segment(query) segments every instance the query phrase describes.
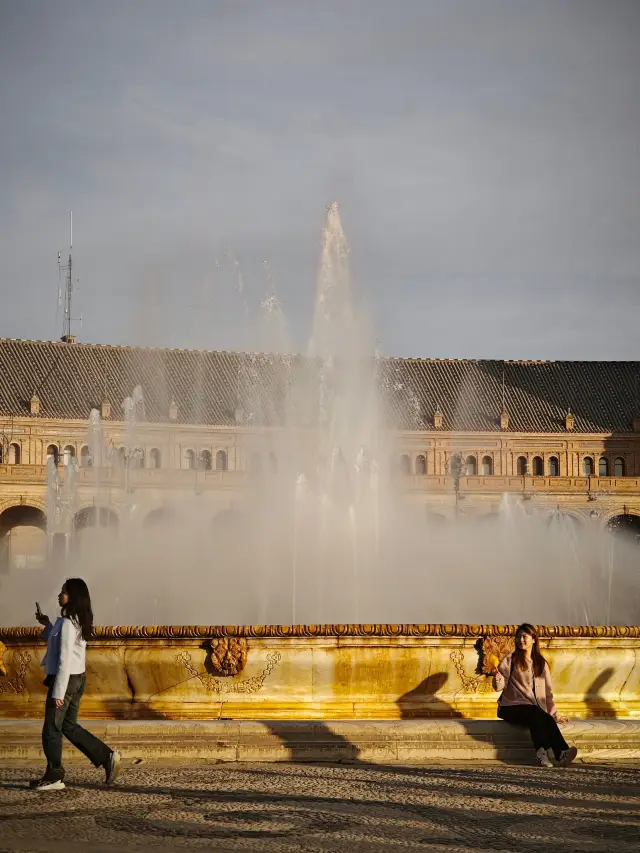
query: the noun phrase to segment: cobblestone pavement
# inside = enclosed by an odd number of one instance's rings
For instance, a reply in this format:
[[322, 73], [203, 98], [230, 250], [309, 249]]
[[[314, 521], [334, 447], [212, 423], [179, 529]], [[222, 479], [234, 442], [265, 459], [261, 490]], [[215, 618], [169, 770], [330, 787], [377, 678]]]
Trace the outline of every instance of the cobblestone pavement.
[[341, 766], [276, 764], [260, 765], [196, 765], [190, 767], [143, 765], [127, 768], [112, 789], [103, 787], [99, 771], [71, 765], [65, 792], [35, 793], [25, 787], [35, 770], [23, 767], [0, 767], [0, 851], [66, 851], [133, 851], [210, 850], [249, 853], [290, 851], [300, 853], [418, 850], [452, 853], [476, 851], [512, 851], [516, 853], [571, 853], [640, 851], [640, 766], [582, 766], [549, 770], [531, 767], [469, 766], [396, 767], [359, 764]]

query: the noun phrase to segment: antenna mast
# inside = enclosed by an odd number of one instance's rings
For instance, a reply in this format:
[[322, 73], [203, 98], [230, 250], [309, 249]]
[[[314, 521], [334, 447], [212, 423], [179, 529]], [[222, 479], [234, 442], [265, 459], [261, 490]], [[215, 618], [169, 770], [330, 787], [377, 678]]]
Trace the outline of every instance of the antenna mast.
[[63, 333], [61, 340], [64, 342], [71, 343], [75, 342], [75, 337], [72, 333], [72, 313], [73, 277], [72, 247], [73, 243], [72, 222], [72, 212], [70, 209], [69, 228], [69, 247], [68, 264], [64, 266], [60, 264], [60, 251], [58, 254], [58, 263], [59, 269], [66, 271], [66, 282], [64, 300]]

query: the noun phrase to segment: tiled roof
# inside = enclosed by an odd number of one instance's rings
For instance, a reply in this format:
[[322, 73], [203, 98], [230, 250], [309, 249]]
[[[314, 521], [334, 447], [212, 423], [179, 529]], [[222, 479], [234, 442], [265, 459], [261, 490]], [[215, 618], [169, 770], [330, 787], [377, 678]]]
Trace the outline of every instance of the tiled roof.
[[[123, 420], [122, 402], [138, 384], [143, 390], [146, 422], [167, 422], [170, 401], [177, 403], [179, 423], [235, 425], [235, 410], [239, 403], [255, 425], [276, 425], [282, 422], [286, 385], [302, 363], [301, 358], [237, 353], [127, 347], [0, 339], [0, 416], [23, 416], [29, 414], [29, 401], [35, 392], [40, 400], [40, 418], [87, 419], [91, 408], [98, 408], [105, 397], [111, 403], [111, 421]], [[640, 362], [571, 361], [539, 362], [482, 360], [406, 359], [383, 359], [379, 372], [390, 428], [433, 430], [433, 413], [440, 408], [444, 430], [498, 432], [504, 392], [510, 432], [564, 433], [564, 418], [569, 408], [574, 416], [574, 433], [630, 433], [639, 389]]]

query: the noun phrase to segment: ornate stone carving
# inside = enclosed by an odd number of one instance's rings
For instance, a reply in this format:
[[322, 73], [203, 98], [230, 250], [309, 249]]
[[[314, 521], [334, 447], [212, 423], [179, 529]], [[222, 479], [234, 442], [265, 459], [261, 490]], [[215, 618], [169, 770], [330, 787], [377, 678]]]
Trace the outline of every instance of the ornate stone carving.
[[0, 641], [0, 677], [7, 677], [7, 670], [4, 664], [4, 655], [7, 649], [6, 645]]
[[262, 687], [266, 679], [276, 667], [281, 658], [280, 652], [270, 652], [266, 657], [267, 664], [259, 675], [238, 681], [228, 681], [222, 678], [216, 678], [205, 673], [200, 672], [193, 666], [190, 652], [181, 652], [176, 656], [176, 660], [183, 665], [192, 677], [197, 679], [207, 691], [219, 694], [246, 693], [250, 694], [258, 692]]
[[[6, 681], [0, 681], [0, 694], [7, 693], [19, 694], [23, 692], [25, 688], [26, 675], [31, 658], [31, 656], [27, 651], [18, 649], [12, 651], [12, 662], [15, 669], [16, 675], [12, 678]], [[1, 668], [4, 677], [8, 674], [6, 669], [3, 664]], [[0, 651], [6, 650], [5, 645]], [[0, 661], [3, 655], [0, 654]]]
[[464, 666], [464, 654], [462, 650], [453, 650], [450, 655], [451, 660], [462, 685], [463, 692], [480, 693], [492, 692], [493, 686], [491, 677], [501, 660], [514, 649], [513, 636], [486, 636], [481, 638], [475, 647], [478, 654], [478, 662], [473, 676], [466, 673]]
[[[332, 624], [326, 625], [218, 626], [103, 626], [95, 629], [95, 636], [100, 639], [206, 639], [224, 637], [238, 637], [262, 639], [296, 637], [423, 637], [476, 638], [486, 636], [511, 637], [515, 635], [517, 625], [451, 624]], [[640, 639], [640, 626], [537, 626], [538, 633], [541, 638], [597, 638]], [[0, 628], [0, 639], [30, 639], [37, 641], [41, 639], [41, 628]]]
[[243, 670], [247, 662], [248, 646], [246, 638], [226, 637], [210, 640], [209, 668], [213, 674], [221, 676], [236, 676]]
[[498, 636], [488, 636], [483, 639], [482, 644], [480, 664], [484, 675], [491, 675], [505, 656], [514, 651], [514, 641], [512, 637]]

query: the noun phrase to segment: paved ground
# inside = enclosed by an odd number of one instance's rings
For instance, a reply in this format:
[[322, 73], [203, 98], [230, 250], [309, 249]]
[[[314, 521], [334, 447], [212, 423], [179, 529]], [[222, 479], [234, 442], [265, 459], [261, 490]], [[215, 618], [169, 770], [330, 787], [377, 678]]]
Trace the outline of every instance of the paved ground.
[[0, 851], [66, 851], [144, 851], [197, 850], [308, 853], [417, 850], [453, 853], [476, 851], [512, 851], [516, 853], [579, 853], [583, 851], [627, 853], [640, 850], [640, 766], [577, 766], [567, 769], [542, 770], [534, 767], [454, 766], [439, 765], [427, 768], [356, 765], [344, 766], [275, 764], [233, 766], [228, 764], [185, 767], [138, 766], [127, 768], [113, 788], [103, 788], [99, 771], [71, 766], [65, 792], [34, 794], [24, 786], [34, 771], [24, 767], [0, 767]]

